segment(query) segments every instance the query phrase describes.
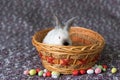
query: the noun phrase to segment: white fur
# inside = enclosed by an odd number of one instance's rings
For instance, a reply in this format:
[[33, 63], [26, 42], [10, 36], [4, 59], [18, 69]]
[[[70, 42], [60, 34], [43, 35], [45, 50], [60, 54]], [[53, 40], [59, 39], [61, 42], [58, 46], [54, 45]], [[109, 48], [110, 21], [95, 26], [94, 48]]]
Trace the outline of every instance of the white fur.
[[[46, 36], [43, 41], [43, 43], [50, 44], [63, 45], [63, 40], [68, 40], [69, 44], [72, 45], [72, 44], [71, 40], [67, 31], [62, 29], [56, 29], [58, 30], [54, 29], [50, 31]], [[60, 38], [59, 39], [59, 37], [60, 37]]]
[[71, 26], [71, 21], [72, 23], [73, 18], [68, 21], [64, 27], [63, 28], [55, 15], [56, 24], [55, 28], [48, 32], [44, 39], [43, 38], [43, 43], [48, 44], [62, 45], [63, 45], [64, 41], [66, 41], [70, 44], [68, 45], [72, 45], [72, 42], [69, 35], [69, 30]]

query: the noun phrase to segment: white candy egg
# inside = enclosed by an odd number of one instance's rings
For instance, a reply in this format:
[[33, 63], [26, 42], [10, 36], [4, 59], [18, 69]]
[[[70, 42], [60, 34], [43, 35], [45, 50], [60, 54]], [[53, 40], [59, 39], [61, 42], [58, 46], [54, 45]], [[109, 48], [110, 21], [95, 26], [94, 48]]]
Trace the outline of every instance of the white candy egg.
[[92, 69], [88, 69], [87, 72], [87, 74], [93, 74], [94, 72], [94, 70]]

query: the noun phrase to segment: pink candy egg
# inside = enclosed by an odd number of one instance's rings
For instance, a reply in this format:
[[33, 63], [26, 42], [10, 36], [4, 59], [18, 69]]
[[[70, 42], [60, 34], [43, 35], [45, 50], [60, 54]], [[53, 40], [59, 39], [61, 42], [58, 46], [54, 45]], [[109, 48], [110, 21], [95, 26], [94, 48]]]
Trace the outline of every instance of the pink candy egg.
[[25, 70], [23, 73], [23, 74], [28, 75], [29, 74], [29, 70]]
[[43, 77], [46, 77], [47, 76], [46, 73], [43, 73]]
[[100, 68], [96, 68], [95, 71], [96, 75], [97, 74], [101, 73], [101, 69]]

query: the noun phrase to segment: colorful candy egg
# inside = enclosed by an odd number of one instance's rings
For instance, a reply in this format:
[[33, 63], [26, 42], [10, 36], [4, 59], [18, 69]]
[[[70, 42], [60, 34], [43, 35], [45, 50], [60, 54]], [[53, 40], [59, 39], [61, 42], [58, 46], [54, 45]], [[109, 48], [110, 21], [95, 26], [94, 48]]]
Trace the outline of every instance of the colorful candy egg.
[[48, 70], [46, 69], [45, 69], [43, 70], [45, 74]]
[[60, 75], [60, 73], [55, 71], [52, 71], [51, 76], [53, 78], [58, 78]]
[[105, 72], [106, 70], [106, 68], [104, 68], [101, 70]]
[[102, 64], [103, 68], [107, 69], [108, 67], [108, 66], [104, 64], [103, 66]]
[[81, 71], [80, 69], [80, 74], [85, 74], [86, 72], [86, 71], [82, 69]]
[[98, 65], [98, 68], [103, 69], [103, 66], [102, 65]]
[[23, 74], [28, 75], [29, 74], [29, 70], [25, 70], [23, 73]]
[[79, 72], [78, 70], [75, 70], [71, 73], [75, 76], [77, 76]]
[[87, 74], [93, 74], [94, 72], [94, 70], [92, 69], [88, 69], [87, 72]]
[[112, 72], [113, 74], [117, 72], [117, 68], [113, 67], [111, 70], [111, 74]]
[[35, 69], [31, 69], [29, 72], [29, 74], [32, 76], [37, 74], [35, 73], [37, 73]]
[[49, 72], [46, 72], [46, 76], [49, 77], [51, 77], [51, 72], [47, 71]]
[[43, 73], [43, 77], [46, 77], [46, 73]]
[[36, 70], [37, 74], [40, 70], [40, 68], [37, 68]]
[[101, 67], [100, 69], [99, 67], [95, 69], [95, 73], [97, 74], [101, 73]]
[[44, 71], [42, 70], [38, 72], [38, 76], [43, 76]]

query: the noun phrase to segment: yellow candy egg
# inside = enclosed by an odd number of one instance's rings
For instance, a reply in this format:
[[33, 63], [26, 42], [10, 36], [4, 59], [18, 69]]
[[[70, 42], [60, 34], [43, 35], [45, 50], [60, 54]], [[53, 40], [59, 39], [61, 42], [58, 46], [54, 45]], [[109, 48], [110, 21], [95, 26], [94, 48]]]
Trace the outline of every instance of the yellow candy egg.
[[113, 74], [117, 72], [117, 68], [113, 67], [111, 70], [111, 74], [112, 72]]
[[29, 74], [32, 76], [37, 74], [35, 73], [37, 73], [35, 69], [31, 69], [29, 72]]

